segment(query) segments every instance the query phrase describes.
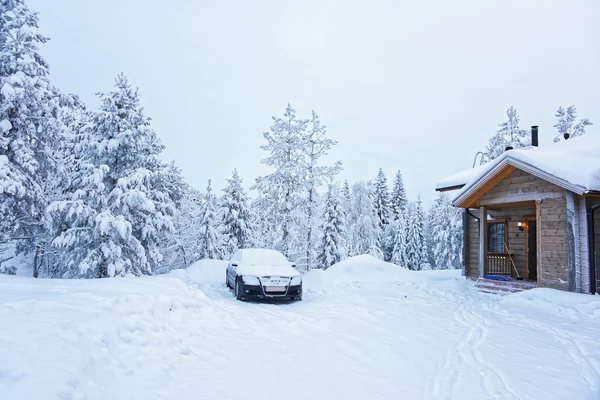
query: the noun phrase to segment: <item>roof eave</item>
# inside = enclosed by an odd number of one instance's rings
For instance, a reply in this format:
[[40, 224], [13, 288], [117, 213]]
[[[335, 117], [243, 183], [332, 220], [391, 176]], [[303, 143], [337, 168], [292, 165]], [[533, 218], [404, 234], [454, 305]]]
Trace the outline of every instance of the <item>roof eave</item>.
[[453, 200], [452, 204], [457, 207], [465, 208], [471, 205], [463, 203], [474, 194], [492, 178], [507, 166], [511, 166], [521, 170], [539, 178], [547, 181], [579, 195], [583, 195], [586, 191], [586, 188], [569, 182], [548, 173], [532, 165], [516, 159], [507, 155], [485, 174], [468, 186]]
[[439, 192], [444, 192], [462, 189], [465, 185], [466, 184], [460, 184], [458, 185], [442, 187], [437, 187], [435, 190]]

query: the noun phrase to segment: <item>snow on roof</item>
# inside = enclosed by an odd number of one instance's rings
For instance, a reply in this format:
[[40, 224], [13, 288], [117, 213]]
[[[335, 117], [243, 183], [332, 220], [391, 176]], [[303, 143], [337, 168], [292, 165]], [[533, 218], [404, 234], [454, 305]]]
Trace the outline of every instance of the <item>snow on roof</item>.
[[437, 184], [436, 189], [450, 188], [465, 185], [457, 195], [457, 199], [472, 186], [500, 164], [507, 163], [526, 165], [545, 174], [571, 185], [580, 187], [582, 193], [588, 191], [600, 191], [600, 135], [593, 133], [588, 133], [581, 136], [542, 147], [530, 147], [506, 151], [499, 157], [488, 163], [459, 173], [446, 178]]
[[478, 175], [483, 169], [487, 166], [484, 164], [465, 170], [450, 176], [438, 182], [436, 186], [436, 190], [450, 190], [460, 188], [470, 181], [474, 177]]

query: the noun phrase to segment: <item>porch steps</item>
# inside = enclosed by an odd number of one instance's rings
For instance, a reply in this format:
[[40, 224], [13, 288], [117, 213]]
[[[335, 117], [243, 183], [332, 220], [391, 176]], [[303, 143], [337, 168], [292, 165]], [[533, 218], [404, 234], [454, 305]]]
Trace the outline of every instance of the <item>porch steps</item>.
[[520, 281], [515, 280], [511, 281], [499, 281], [482, 278], [479, 278], [475, 283], [476, 290], [486, 293], [499, 294], [504, 295], [506, 294], [519, 292], [537, 287], [537, 284], [534, 282]]

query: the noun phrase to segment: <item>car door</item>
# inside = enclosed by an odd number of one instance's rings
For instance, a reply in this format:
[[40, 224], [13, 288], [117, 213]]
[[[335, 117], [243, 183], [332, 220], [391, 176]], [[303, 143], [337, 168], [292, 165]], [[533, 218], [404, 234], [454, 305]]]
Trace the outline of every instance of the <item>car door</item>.
[[239, 251], [237, 251], [230, 259], [227, 268], [227, 277], [229, 282], [231, 286], [235, 286], [236, 273], [237, 267], [239, 263]]

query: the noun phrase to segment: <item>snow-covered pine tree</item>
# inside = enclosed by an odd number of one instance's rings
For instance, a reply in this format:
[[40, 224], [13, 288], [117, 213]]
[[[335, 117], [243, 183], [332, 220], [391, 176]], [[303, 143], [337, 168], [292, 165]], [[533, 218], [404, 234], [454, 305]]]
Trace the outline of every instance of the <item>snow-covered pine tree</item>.
[[225, 255], [233, 254], [237, 250], [249, 247], [251, 240], [251, 212], [248, 206], [248, 197], [243, 188], [243, 182], [236, 169], [234, 169], [231, 179], [227, 179], [227, 187], [223, 189], [224, 195], [222, 200], [223, 214], [223, 220], [222, 227]]
[[486, 149], [487, 154], [490, 160], [498, 157], [505, 151], [508, 146], [515, 148], [521, 148], [531, 145], [531, 138], [528, 131], [519, 128], [519, 117], [516, 109], [512, 106], [506, 111], [508, 118], [508, 120], [499, 124], [500, 128], [494, 136], [490, 140]]
[[264, 194], [259, 192], [256, 198], [250, 200], [251, 222], [252, 228], [250, 238], [251, 247], [266, 248], [276, 248], [280, 238], [280, 231], [278, 225], [279, 221], [279, 217], [271, 212], [273, 207], [271, 198], [269, 193]]
[[585, 133], [586, 126], [594, 125], [588, 118], [582, 118], [576, 125], [575, 123], [577, 116], [577, 109], [573, 104], [565, 110], [562, 106], [558, 108], [557, 112], [555, 115], [559, 121], [553, 126], [558, 130], [558, 135], [554, 138], [554, 142], [558, 142], [568, 135], [567, 137], [574, 137], [582, 135]]
[[395, 177], [392, 191], [390, 196], [391, 212], [393, 219], [398, 219], [402, 213], [406, 213], [406, 208], [408, 203], [408, 199], [406, 193], [403, 181], [403, 178], [400, 170], [398, 170]]
[[217, 200], [212, 191], [210, 179], [208, 182], [207, 191], [203, 199], [203, 202], [201, 210], [201, 217], [199, 231], [199, 242], [196, 254], [197, 259], [220, 259], [222, 256], [221, 250], [222, 243], [222, 239], [218, 231], [219, 219], [216, 210], [216, 204]]
[[408, 268], [412, 270], [421, 270], [424, 265], [429, 265], [427, 258], [427, 247], [424, 235], [424, 218], [421, 199], [419, 194], [417, 202], [412, 205], [409, 215], [407, 235], [407, 254]]
[[306, 147], [306, 135], [308, 120], [297, 118], [295, 110], [288, 104], [283, 117], [272, 117], [274, 121], [268, 132], [262, 134], [268, 143], [260, 147], [270, 154], [261, 162], [274, 169], [272, 173], [258, 178], [253, 188], [257, 190], [261, 199], [261, 212], [273, 216], [276, 235], [271, 245], [288, 257], [302, 249], [303, 238], [297, 228], [302, 217], [301, 208], [304, 200], [306, 172], [305, 163]]
[[48, 66], [38, 51], [40, 45], [49, 40], [38, 32], [38, 18], [36, 13], [30, 11], [23, 0], [0, 0], [0, 246], [9, 242], [19, 241], [18, 252], [24, 252], [33, 248], [43, 229], [43, 214], [48, 201], [45, 191], [48, 187], [53, 188], [61, 160], [53, 158], [52, 142], [57, 142], [58, 131], [63, 127], [58, 117], [60, 93], [51, 86], [48, 77]]
[[312, 267], [314, 256], [313, 251], [317, 236], [315, 232], [318, 225], [314, 218], [318, 211], [318, 190], [323, 184], [332, 182], [334, 176], [338, 174], [341, 169], [341, 161], [335, 162], [333, 166], [320, 165], [319, 163], [322, 157], [328, 154], [329, 150], [338, 143], [326, 136], [326, 126], [322, 125], [318, 116], [313, 109], [309, 128], [306, 133], [305, 144], [306, 179], [305, 183], [306, 197], [303, 208], [306, 215], [305, 232], [306, 241], [304, 245], [307, 269], [309, 271]]
[[158, 159], [163, 147], [154, 131], [150, 128], [150, 120], [143, 113], [138, 92], [131, 87], [122, 73], [116, 78], [114, 91], [99, 95], [102, 103], [98, 112], [90, 113], [89, 122], [82, 130], [78, 138], [80, 143], [75, 147], [78, 164], [72, 182], [73, 193], [66, 196], [64, 200], [53, 202], [48, 209], [57, 230], [53, 245], [66, 250], [59, 253], [58, 263], [66, 267], [66, 276], [109, 277], [131, 273], [136, 275], [149, 274], [163, 260], [158, 243], [162, 233], [173, 229], [174, 204], [169, 195], [155, 185], [162, 166]]
[[352, 255], [370, 254], [378, 258], [383, 259], [383, 253], [378, 240], [379, 233], [378, 218], [375, 212], [371, 193], [372, 189], [369, 183], [361, 181], [354, 184], [352, 188], [352, 195], [353, 199], [352, 208], [352, 224], [350, 227], [350, 232], [352, 243]]
[[334, 264], [340, 262], [346, 257], [347, 253], [345, 246], [346, 235], [345, 222], [345, 215], [338, 192], [338, 189], [330, 184], [324, 206], [322, 232], [320, 243], [318, 247], [317, 261], [319, 268], [327, 269]]
[[185, 184], [182, 195], [178, 203], [177, 209], [173, 218], [174, 228], [173, 232], [165, 233], [163, 243], [161, 250], [165, 256], [161, 265], [155, 273], [165, 273], [173, 269], [184, 268], [188, 266], [197, 259], [195, 254], [198, 248], [200, 240], [201, 212], [204, 195], [197, 190]]

